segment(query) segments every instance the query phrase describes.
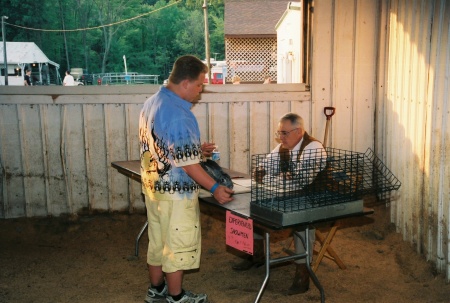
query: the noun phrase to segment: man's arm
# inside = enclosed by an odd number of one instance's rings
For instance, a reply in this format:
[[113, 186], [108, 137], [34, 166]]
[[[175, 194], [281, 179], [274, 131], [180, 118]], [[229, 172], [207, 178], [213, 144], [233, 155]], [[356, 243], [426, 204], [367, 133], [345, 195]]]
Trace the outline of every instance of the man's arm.
[[[182, 167], [185, 172], [197, 183], [206, 189], [210, 190], [216, 183], [214, 179], [209, 176], [201, 166], [202, 165], [198, 164], [193, 164]], [[234, 191], [225, 186], [219, 185], [214, 191], [213, 196], [220, 204], [224, 204], [229, 202], [233, 200], [232, 193], [233, 195]]]

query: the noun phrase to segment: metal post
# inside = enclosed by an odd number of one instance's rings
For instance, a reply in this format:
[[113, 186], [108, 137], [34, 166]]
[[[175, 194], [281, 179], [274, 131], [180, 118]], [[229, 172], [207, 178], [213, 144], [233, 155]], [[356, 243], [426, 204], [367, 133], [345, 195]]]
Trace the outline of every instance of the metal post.
[[127, 84], [129, 84], [128, 77], [127, 68], [126, 57], [124, 54], [123, 56], [125, 71], [125, 79]]
[[208, 10], [207, 6], [208, 6], [207, 0], [204, 0], [203, 8], [204, 10], [204, 16], [205, 36], [205, 46], [206, 60], [208, 68], [208, 84], [211, 84], [211, 73], [210, 54], [210, 50], [209, 35], [208, 16]]
[[126, 57], [127, 56], [123, 55], [124, 64], [125, 70], [125, 75], [127, 75], [127, 68]]
[[4, 20], [9, 18], [6, 16], [2, 16], [2, 31], [3, 45], [4, 61], [4, 65], [5, 73], [4, 71], [5, 77], [5, 86], [9, 85], [8, 84], [8, 76], [7, 57], [6, 40], [6, 36], [5, 29]]

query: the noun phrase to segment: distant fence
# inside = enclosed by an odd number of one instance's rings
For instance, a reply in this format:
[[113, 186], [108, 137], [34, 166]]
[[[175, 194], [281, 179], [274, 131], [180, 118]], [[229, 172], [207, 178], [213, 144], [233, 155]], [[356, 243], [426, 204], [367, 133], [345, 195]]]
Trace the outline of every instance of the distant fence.
[[98, 83], [98, 79], [101, 79], [101, 85], [130, 84], [158, 84], [159, 75], [148, 75], [133, 73], [123, 74], [125, 73], [104, 73], [102, 74], [93, 74], [93, 84]]

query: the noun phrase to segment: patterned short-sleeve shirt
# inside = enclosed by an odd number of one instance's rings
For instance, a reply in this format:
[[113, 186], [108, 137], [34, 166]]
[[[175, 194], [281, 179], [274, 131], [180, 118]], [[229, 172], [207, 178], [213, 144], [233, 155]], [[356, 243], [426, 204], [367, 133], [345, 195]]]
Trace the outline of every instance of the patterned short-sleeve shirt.
[[199, 163], [201, 159], [201, 148], [200, 133], [197, 121], [191, 110], [192, 104], [166, 88], [162, 86], [159, 91], [145, 102], [140, 114], [139, 128], [142, 192], [154, 199], [169, 199], [174, 200], [193, 197], [198, 194], [198, 184], [185, 173], [182, 167], [188, 165]]

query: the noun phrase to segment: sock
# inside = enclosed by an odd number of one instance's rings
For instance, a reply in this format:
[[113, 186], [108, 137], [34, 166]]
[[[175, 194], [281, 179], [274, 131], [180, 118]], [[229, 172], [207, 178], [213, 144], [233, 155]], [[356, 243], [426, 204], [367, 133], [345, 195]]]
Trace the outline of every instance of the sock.
[[184, 295], [185, 291], [184, 293], [184, 290], [182, 290], [181, 293], [175, 296], [171, 296], [173, 295], [170, 296], [175, 300], [173, 301], [177, 301], [181, 300], [181, 299]]
[[159, 292], [161, 292], [164, 288], [166, 284], [164, 280], [163, 283], [158, 286], [154, 286], [155, 289]]

